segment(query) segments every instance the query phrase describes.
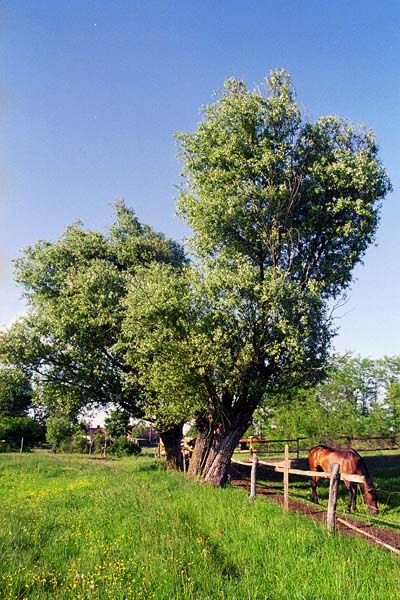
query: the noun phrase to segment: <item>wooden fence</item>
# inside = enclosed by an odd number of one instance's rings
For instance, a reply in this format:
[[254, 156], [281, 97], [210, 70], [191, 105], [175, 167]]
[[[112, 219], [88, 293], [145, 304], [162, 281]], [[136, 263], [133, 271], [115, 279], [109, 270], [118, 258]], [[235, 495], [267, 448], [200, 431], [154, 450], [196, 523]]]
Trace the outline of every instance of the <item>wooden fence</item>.
[[276, 472], [283, 473], [284, 501], [283, 507], [286, 512], [289, 510], [289, 474], [307, 477], [318, 476], [316, 477], [330, 479], [329, 496], [326, 520], [327, 527], [330, 532], [335, 531], [337, 521], [345, 525], [345, 526], [370, 539], [375, 543], [384, 547], [394, 553], [400, 556], [400, 550], [384, 542], [375, 536], [357, 527], [348, 521], [336, 516], [336, 512], [339, 480], [348, 481], [358, 483], [364, 483], [365, 479], [364, 476], [356, 475], [340, 474], [339, 464], [334, 464], [330, 473], [297, 469], [292, 469], [289, 457], [289, 449], [288, 444], [285, 444], [284, 453], [284, 459], [281, 461], [274, 461], [260, 460], [257, 451], [253, 450], [252, 463], [240, 461], [232, 459], [233, 463], [249, 466], [251, 465], [250, 499], [254, 500], [256, 496], [256, 478], [257, 468], [259, 464], [275, 468]]
[[[355, 475], [341, 474], [339, 471], [339, 465], [332, 465], [332, 473], [329, 473], [291, 468], [291, 462], [289, 459], [289, 449], [288, 444], [285, 444], [284, 457], [283, 461], [268, 461], [259, 459], [258, 452], [253, 450], [251, 468], [250, 497], [253, 500], [256, 496], [256, 478], [257, 468], [259, 464], [271, 467], [274, 467], [275, 471], [283, 474], [284, 508], [285, 512], [289, 510], [289, 475], [295, 475], [307, 477], [316, 477], [330, 479], [330, 483], [327, 518], [327, 526], [330, 531], [334, 530], [336, 526], [336, 510], [338, 490], [338, 481], [342, 480], [357, 483], [365, 483], [365, 477], [360, 475]], [[248, 466], [251, 464], [231, 459], [234, 463]]]
[[256, 445], [260, 454], [266, 454], [271, 455], [283, 453], [285, 444], [289, 446], [290, 452], [296, 455], [296, 459], [300, 457], [300, 453], [306, 452], [313, 446], [322, 444], [334, 447], [351, 447], [360, 452], [366, 452], [378, 450], [400, 450], [400, 435], [372, 436], [359, 436], [344, 435], [340, 436], [326, 436], [300, 437], [289, 439], [268, 439], [257, 436], [250, 438], [242, 439], [239, 443], [239, 448], [242, 452], [250, 447]]

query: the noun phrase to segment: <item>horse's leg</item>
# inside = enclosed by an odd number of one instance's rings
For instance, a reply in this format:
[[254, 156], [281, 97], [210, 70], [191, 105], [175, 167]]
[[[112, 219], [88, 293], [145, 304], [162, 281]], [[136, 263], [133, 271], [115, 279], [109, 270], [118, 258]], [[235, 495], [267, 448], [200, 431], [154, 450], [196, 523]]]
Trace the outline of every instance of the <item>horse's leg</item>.
[[[317, 485], [320, 478], [315, 476], [311, 478], [311, 501], [315, 503], [319, 504], [317, 493]], [[308, 458], [309, 466], [311, 471], [318, 471], [318, 463], [315, 457], [315, 448], [309, 452]]]
[[355, 513], [356, 511], [356, 497], [357, 487], [355, 483], [345, 481], [345, 484], [348, 490], [349, 494], [349, 499], [347, 509], [346, 507], [345, 512], [350, 513], [352, 508]]
[[345, 484], [348, 490], [349, 497], [348, 502], [348, 504], [345, 510], [346, 513], [350, 513], [351, 512], [352, 500], [352, 485], [350, 482], [346, 481], [345, 480]]
[[318, 477], [311, 477], [311, 501], [315, 503], [319, 504], [319, 502], [317, 494], [317, 485], [320, 478]]
[[358, 511], [357, 510], [356, 505], [357, 487], [357, 484], [355, 483], [351, 483], [352, 499], [352, 507], [354, 512]]

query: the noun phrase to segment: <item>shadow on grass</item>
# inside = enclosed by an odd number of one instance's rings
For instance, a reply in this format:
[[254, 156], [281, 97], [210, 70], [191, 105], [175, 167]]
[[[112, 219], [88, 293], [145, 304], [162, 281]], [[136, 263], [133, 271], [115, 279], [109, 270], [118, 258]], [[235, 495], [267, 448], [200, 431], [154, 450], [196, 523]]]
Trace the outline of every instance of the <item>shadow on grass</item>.
[[165, 464], [161, 462], [149, 461], [148, 463], [142, 462], [141, 463], [137, 465], [137, 471], [142, 472], [164, 472], [166, 471]]
[[210, 563], [209, 567], [213, 569], [221, 576], [225, 579], [230, 581], [240, 579], [241, 573], [237, 567], [227, 556], [219, 546], [217, 542], [213, 541], [209, 536], [205, 534], [192, 516], [185, 512], [180, 511], [178, 516], [180, 521], [190, 537], [201, 541], [205, 552], [210, 555]]

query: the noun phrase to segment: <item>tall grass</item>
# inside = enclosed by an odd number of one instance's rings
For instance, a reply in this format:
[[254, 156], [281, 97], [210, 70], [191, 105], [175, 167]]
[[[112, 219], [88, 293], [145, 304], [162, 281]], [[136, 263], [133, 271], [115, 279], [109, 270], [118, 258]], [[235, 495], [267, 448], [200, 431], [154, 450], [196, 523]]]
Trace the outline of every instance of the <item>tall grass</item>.
[[33, 455], [0, 455], [0, 598], [16, 600], [73, 599], [114, 599], [200, 600], [204, 599], [267, 600], [399, 599], [400, 579], [400, 563], [396, 557], [359, 539], [328, 534], [323, 527], [299, 515], [283, 513], [280, 507], [260, 499], [250, 504], [246, 493], [239, 489], [214, 489], [186, 481], [182, 475], [166, 473], [150, 458], [104, 461], [78, 457]]

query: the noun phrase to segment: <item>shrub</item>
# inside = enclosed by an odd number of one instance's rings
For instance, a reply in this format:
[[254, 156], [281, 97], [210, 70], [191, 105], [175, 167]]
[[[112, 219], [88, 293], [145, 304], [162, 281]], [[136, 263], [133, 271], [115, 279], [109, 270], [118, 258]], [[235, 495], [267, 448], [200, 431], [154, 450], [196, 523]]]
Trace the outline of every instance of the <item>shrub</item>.
[[96, 433], [94, 440], [94, 443], [92, 449], [92, 453], [103, 453], [104, 448], [106, 441], [106, 436], [100, 433]]
[[141, 447], [137, 444], [128, 440], [125, 436], [120, 436], [113, 441], [109, 449], [110, 454], [120, 457], [124, 456], [139, 455], [141, 452]]
[[62, 452], [71, 453], [78, 453], [85, 454], [89, 453], [89, 448], [90, 448], [88, 439], [81, 433], [77, 433], [69, 438], [60, 442], [59, 448]]
[[46, 438], [47, 442], [53, 445], [53, 451], [58, 447], [67, 452], [68, 443], [69, 439], [77, 432], [77, 426], [66, 416], [58, 415], [54, 415], [47, 420], [46, 425]]
[[42, 429], [38, 423], [29, 417], [4, 417], [0, 419], [0, 439], [2, 442], [0, 445], [0, 451], [16, 450], [20, 448], [22, 437], [24, 440], [24, 447], [30, 447], [42, 440], [43, 434]]

